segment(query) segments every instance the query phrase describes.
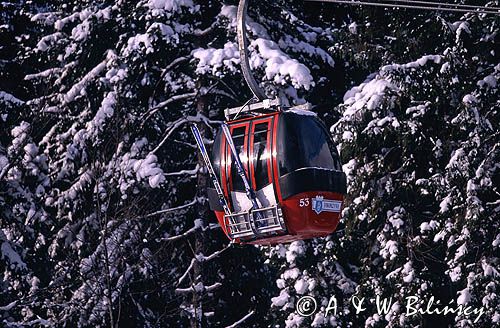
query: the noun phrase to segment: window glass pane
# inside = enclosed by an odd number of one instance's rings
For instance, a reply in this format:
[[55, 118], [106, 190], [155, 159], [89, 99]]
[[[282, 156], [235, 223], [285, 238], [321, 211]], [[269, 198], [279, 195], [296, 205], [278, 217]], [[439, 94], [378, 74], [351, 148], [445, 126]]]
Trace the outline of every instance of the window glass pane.
[[211, 157], [211, 161], [213, 165], [214, 171], [220, 182], [222, 178], [221, 173], [221, 130], [220, 128], [217, 132], [213, 145], [212, 150]]
[[267, 161], [269, 160], [269, 150], [267, 146], [268, 130], [268, 122], [263, 123], [255, 124], [254, 133], [253, 158], [254, 171], [256, 184], [256, 189], [258, 190], [269, 184], [268, 177], [268, 165]]
[[340, 164], [335, 146], [327, 132], [317, 118], [309, 116], [299, 115], [291, 113], [284, 113], [279, 126], [278, 144], [278, 163], [280, 175], [282, 176], [295, 170], [308, 167], [322, 168], [340, 170]]
[[[247, 153], [244, 148], [245, 132], [245, 127], [240, 127], [232, 130], [232, 138], [236, 149], [238, 153], [245, 170], [247, 163]], [[245, 191], [243, 182], [241, 178], [238, 174], [237, 168], [232, 158], [230, 151], [229, 145], [226, 145], [229, 153], [230, 157], [231, 173], [232, 183], [233, 187], [233, 191]]]

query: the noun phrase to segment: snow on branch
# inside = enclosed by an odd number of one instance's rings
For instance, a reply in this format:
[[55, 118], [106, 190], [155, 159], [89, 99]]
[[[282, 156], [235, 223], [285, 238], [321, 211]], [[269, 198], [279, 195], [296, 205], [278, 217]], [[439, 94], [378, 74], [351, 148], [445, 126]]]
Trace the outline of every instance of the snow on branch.
[[196, 199], [194, 199], [194, 200], [186, 204], [172, 208], [170, 208], [163, 210], [156, 211], [148, 214], [143, 217], [146, 218], [147, 218], [162, 214], [169, 213], [184, 209], [194, 205], [199, 201]]
[[213, 284], [209, 286], [206, 286], [202, 283], [200, 282], [195, 285], [193, 285], [187, 288], [179, 288], [175, 289], [175, 292], [180, 294], [184, 293], [190, 293], [194, 292], [195, 293], [210, 292], [215, 290], [221, 287], [223, 285], [222, 284], [218, 282]]
[[42, 37], [36, 46], [38, 51], [46, 51], [48, 50], [50, 45], [54, 44], [64, 36], [61, 32], [58, 32]]
[[204, 262], [209, 261], [219, 256], [220, 255], [232, 246], [232, 244], [230, 243], [224, 248], [220, 250], [215, 252], [208, 256], [206, 256], [201, 253], [195, 255], [196, 260], [199, 262]]
[[84, 76], [80, 81], [73, 85], [67, 93], [63, 97], [63, 101], [65, 105], [73, 101], [82, 91], [90, 81], [98, 76], [104, 70], [106, 66], [108, 61], [114, 56], [114, 52], [110, 50], [107, 54], [106, 59], [100, 63]]
[[106, 66], [107, 60], [104, 61], [100, 63], [84, 76], [80, 81], [73, 85], [69, 91], [64, 95], [64, 103], [66, 104], [72, 102], [76, 96], [78, 96], [88, 83], [102, 72]]
[[30, 326], [39, 327], [43, 326], [47, 327], [55, 325], [54, 324], [54, 323], [45, 319], [38, 317], [39, 318], [22, 324], [22, 326]]
[[173, 133], [175, 130], [184, 124], [190, 122], [202, 122], [206, 124], [208, 127], [212, 123], [221, 123], [218, 121], [213, 121], [209, 119], [205, 116], [198, 113], [196, 116], [188, 116], [180, 118], [173, 123], [167, 132], [165, 136], [155, 149], [154, 149], [150, 152], [153, 154], [159, 150], [167, 140]]
[[192, 93], [187, 93], [173, 96], [164, 101], [161, 102], [157, 104], [152, 108], [147, 111], [143, 116], [143, 124], [147, 121], [157, 112], [166, 106], [173, 102], [192, 98], [196, 96], [198, 92], [190, 92]]
[[18, 301], [16, 301], [18, 300], [14, 301], [4, 306], [0, 306], [0, 311], [9, 311], [16, 306]]
[[234, 96], [232, 94], [220, 89], [216, 88], [215, 88], [211, 90], [211, 94], [224, 96], [233, 100], [236, 102], [240, 101]]
[[164, 81], [165, 75], [172, 69], [178, 65], [189, 60], [189, 57], [185, 56], [183, 56], [175, 59], [163, 69], [160, 77], [156, 83], [152, 94], [150, 97], [149, 102], [148, 100], [149, 107], [153, 107], [152, 103], [156, 94], [156, 91], [160, 82]]
[[2, 169], [0, 172], [0, 180], [2, 180], [4, 176], [5, 176], [12, 166], [14, 164], [10, 163], [7, 163]]
[[0, 101], [16, 104], [16, 105], [20, 105], [24, 104], [24, 101], [21, 100], [9, 93], [0, 90]]
[[[193, 268], [196, 261], [202, 263], [200, 262], [204, 262], [209, 261], [217, 257], [221, 254], [226, 250], [231, 247], [232, 244], [230, 244], [221, 250], [217, 251], [212, 254], [208, 256], [204, 256], [203, 254], [198, 254], [194, 256], [196, 257], [192, 259], [189, 266], [184, 273], [178, 280], [177, 285], [178, 286], [182, 283], [189, 273]], [[189, 230], [185, 233], [183, 235], [177, 236], [175, 237], [180, 237], [187, 234], [191, 230], [195, 231], [197, 230], [193, 230], [198, 226], [195, 222], [195, 227]]]
[[178, 286], [182, 283], [189, 273], [193, 268], [195, 263], [196, 263], [196, 259], [194, 257], [191, 261], [189, 266], [184, 273], [178, 280], [177, 282], [177, 286]]
[[196, 220], [195, 219], [194, 226], [182, 234], [166, 238], [163, 238], [160, 240], [165, 241], [174, 241], [188, 236], [195, 232], [201, 228], [202, 228], [202, 220], [198, 220], [200, 219]]
[[0, 231], [0, 258], [7, 259], [9, 264], [11, 268], [14, 268], [18, 270], [27, 270], [27, 265], [22, 259], [20, 254], [13, 248], [11, 244], [6, 238], [4, 233]]
[[153, 154], [161, 148], [161, 147], [172, 134], [174, 131], [188, 121], [184, 118], [181, 118], [174, 122], [174, 123], [167, 132], [165, 136], [155, 149], [154, 149], [150, 152], [153, 153]]
[[183, 170], [176, 172], [165, 173], [164, 175], [167, 176], [171, 176], [188, 175], [196, 175], [200, 170], [200, 166], [197, 164], [195, 168], [191, 170]]
[[210, 292], [217, 289], [221, 287], [222, 285], [222, 284], [218, 282], [214, 284], [209, 286], [205, 286], [205, 291]]
[[167, 65], [163, 71], [164, 73], [169, 71], [170, 70], [174, 67], [181, 63], [189, 60], [189, 57], [185, 56], [181, 56], [183, 57], [179, 57], [174, 60], [168, 65]]
[[63, 68], [57, 67], [53, 68], [50, 68], [45, 70], [38, 73], [28, 74], [24, 77], [24, 80], [28, 81], [37, 79], [41, 79], [50, 77], [51, 75], [59, 73], [62, 69]]
[[429, 62], [434, 62], [432, 63], [439, 64], [442, 60], [442, 56], [440, 55], [426, 55], [414, 61], [404, 64], [392, 64], [386, 65], [381, 68], [381, 71], [384, 72], [402, 69], [409, 69], [418, 68], [425, 65]]
[[228, 326], [225, 327], [227, 328], [233, 328], [237, 327], [253, 315], [256, 312], [253, 310], [239, 320]]

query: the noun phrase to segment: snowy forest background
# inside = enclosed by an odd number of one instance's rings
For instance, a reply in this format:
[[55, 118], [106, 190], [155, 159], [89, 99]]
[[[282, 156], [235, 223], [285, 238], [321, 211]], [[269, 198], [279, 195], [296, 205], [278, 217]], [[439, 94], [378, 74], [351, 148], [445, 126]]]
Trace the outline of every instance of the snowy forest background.
[[[189, 122], [197, 122], [209, 142], [226, 108], [240, 105], [251, 97], [240, 73], [235, 31], [236, 1], [167, 0], [23, 1], [0, 2], [0, 327], [139, 327], [228, 326], [244, 318], [240, 326], [319, 327], [492, 327], [500, 325], [499, 132], [499, 18], [495, 15], [443, 13], [336, 5], [295, 1], [252, 1], [249, 7], [249, 32], [252, 66], [269, 95], [285, 96], [293, 103], [311, 102], [337, 142], [348, 179], [348, 196], [341, 229], [329, 237], [273, 247], [231, 247], [207, 207], [205, 192], [208, 181], [189, 131]], [[476, 324], [466, 315], [430, 315], [406, 317], [402, 303], [410, 295], [484, 308], [485, 313]], [[347, 302], [352, 295], [394, 297], [392, 313], [379, 317], [373, 307], [356, 316]], [[301, 318], [295, 311], [295, 301], [302, 295], [313, 295], [322, 307], [316, 316]], [[325, 307], [333, 294], [340, 301], [340, 315], [323, 318]], [[468, 4], [500, 6], [498, 1], [459, 1]]]

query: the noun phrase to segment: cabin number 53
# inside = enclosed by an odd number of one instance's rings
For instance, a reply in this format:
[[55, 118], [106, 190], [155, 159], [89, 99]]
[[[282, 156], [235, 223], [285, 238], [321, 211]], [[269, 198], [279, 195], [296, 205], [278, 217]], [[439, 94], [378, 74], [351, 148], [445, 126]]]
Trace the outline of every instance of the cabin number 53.
[[299, 201], [299, 207], [305, 207], [309, 206], [310, 203], [309, 198], [301, 198]]

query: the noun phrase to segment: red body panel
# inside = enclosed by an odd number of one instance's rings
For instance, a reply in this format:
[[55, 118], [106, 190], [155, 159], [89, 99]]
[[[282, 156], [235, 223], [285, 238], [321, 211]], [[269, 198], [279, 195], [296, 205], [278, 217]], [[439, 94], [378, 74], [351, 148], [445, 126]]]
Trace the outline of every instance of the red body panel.
[[[283, 201], [281, 205], [286, 221], [289, 234], [302, 234], [306, 235], [311, 234], [328, 234], [334, 231], [336, 228], [340, 219], [340, 213], [323, 211], [318, 214], [313, 210], [312, 201], [316, 196], [323, 196], [325, 199], [343, 201], [343, 196], [340, 194], [329, 192], [304, 192], [291, 197]], [[300, 207], [301, 199], [308, 205]]]
[[[305, 192], [293, 196], [283, 201], [281, 204], [288, 232], [288, 235], [270, 237], [249, 242], [249, 244], [270, 245], [280, 243], [286, 243], [298, 240], [310, 239], [316, 237], [326, 236], [335, 231], [341, 217], [341, 213], [327, 212], [324, 211], [318, 214], [312, 209], [312, 199], [318, 196], [323, 196], [325, 199], [343, 201], [343, 195], [337, 193], [325, 192]], [[309, 201], [307, 206], [300, 206], [302, 200], [304, 205], [306, 199]]]
[[277, 201], [281, 203], [282, 202], [282, 198], [280, 186], [278, 182], [278, 174], [277, 153], [277, 137], [278, 133], [277, 129], [278, 123], [278, 116], [276, 115], [274, 122], [272, 137], [273, 137], [272, 157], [273, 175], [275, 188], [277, 197]]
[[[294, 241], [326, 236], [335, 231], [339, 222], [341, 217], [341, 213], [323, 211], [318, 214], [313, 210], [312, 201], [316, 196], [323, 196], [325, 200], [334, 200], [343, 201], [343, 195], [337, 193], [327, 192], [305, 192], [293, 196], [283, 201], [281, 205], [287, 228], [288, 234], [250, 241], [236, 240], [241, 243], [264, 245], [269, 245], [281, 243], [286, 243]], [[224, 232], [229, 238], [224, 221], [224, 212], [215, 212], [218, 220]], [[303, 206], [300, 206], [302, 202]]]
[[227, 233], [226, 225], [224, 221], [224, 212], [222, 211], [214, 211], [215, 214], [217, 218], [218, 222], [221, 227], [223, 231], [229, 239], [231, 239], [229, 236], [228, 231]]

